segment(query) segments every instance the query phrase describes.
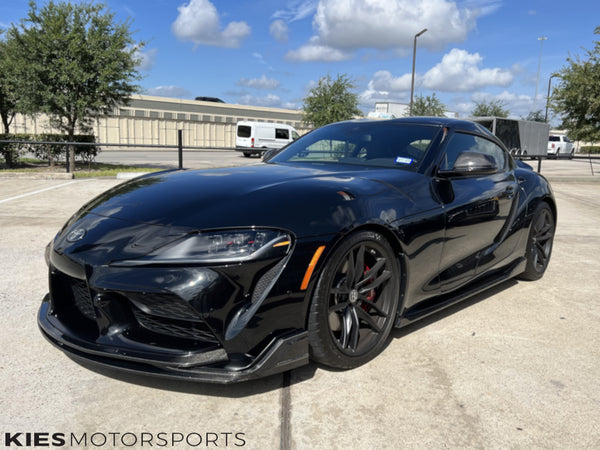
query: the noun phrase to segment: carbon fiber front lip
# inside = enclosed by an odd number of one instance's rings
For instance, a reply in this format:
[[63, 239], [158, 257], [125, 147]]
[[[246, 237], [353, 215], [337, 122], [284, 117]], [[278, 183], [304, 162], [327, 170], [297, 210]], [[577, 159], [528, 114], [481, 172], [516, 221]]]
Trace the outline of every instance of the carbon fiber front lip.
[[83, 342], [59, 329], [53, 324], [49, 314], [49, 296], [47, 295], [42, 303], [38, 315], [38, 325], [44, 337], [51, 343], [71, 357], [85, 364], [113, 368], [127, 372], [176, 379], [184, 379], [193, 381], [225, 384], [255, 379], [278, 373], [308, 364], [309, 360], [308, 343], [308, 332], [298, 331], [273, 340], [251, 364], [242, 368], [227, 368], [228, 354], [222, 349], [200, 352], [189, 359], [190, 353], [186, 352], [188, 358], [167, 357], [159, 352], [152, 354], [135, 352], [135, 350], [112, 349], [89, 342]]

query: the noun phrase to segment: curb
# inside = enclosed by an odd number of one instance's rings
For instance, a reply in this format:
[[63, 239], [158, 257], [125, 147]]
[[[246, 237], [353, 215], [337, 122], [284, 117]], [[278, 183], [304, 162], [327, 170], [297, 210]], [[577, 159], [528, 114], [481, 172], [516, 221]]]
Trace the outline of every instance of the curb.
[[69, 180], [74, 179], [74, 174], [65, 172], [61, 173], [49, 172], [0, 172], [0, 178], [19, 179], [46, 180]]
[[589, 175], [585, 176], [544, 176], [550, 183], [562, 183], [560, 182], [569, 183], [600, 183], [600, 176], [592, 176]]
[[152, 172], [120, 172], [116, 174], [116, 179], [123, 180], [127, 180], [139, 177], [150, 173]]

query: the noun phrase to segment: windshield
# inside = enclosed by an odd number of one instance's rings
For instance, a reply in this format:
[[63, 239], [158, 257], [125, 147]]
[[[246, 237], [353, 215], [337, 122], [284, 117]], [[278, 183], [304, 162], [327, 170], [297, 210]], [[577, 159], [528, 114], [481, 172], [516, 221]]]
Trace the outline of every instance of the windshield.
[[302, 137], [288, 146], [285, 150], [270, 159], [270, 162], [285, 163], [330, 163], [380, 167], [388, 167], [416, 171], [439, 130], [437, 126], [409, 124], [390, 121], [365, 121], [363, 122], [344, 122], [322, 127]]

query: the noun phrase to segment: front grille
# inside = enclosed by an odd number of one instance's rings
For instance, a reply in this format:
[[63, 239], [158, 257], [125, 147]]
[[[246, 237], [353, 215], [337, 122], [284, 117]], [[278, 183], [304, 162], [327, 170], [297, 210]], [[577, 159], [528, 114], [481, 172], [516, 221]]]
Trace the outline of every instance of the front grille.
[[287, 258], [285, 258], [280, 261], [263, 275], [259, 279], [254, 289], [251, 302], [254, 303], [266, 294], [275, 278], [279, 275], [283, 267], [287, 260]]
[[178, 297], [172, 294], [166, 294], [154, 293], [147, 295], [138, 293], [128, 292], [127, 296], [130, 301], [140, 309], [149, 312], [153, 315], [172, 319], [187, 320], [202, 320], [197, 311], [191, 307], [188, 303], [183, 301]]
[[150, 331], [161, 334], [176, 337], [214, 343], [218, 343], [218, 341], [211, 331], [203, 323], [197, 322], [190, 322], [160, 317], [147, 314], [134, 307], [134, 315], [139, 324], [144, 328]]
[[69, 278], [70, 287], [73, 297], [74, 304], [81, 314], [88, 319], [95, 320], [96, 316], [93, 303], [88, 286], [86, 281], [73, 278]]

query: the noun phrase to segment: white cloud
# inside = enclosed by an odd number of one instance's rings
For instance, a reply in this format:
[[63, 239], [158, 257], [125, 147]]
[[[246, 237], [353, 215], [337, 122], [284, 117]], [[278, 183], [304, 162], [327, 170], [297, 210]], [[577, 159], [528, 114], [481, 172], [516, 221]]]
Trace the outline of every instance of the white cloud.
[[158, 53], [158, 49], [149, 49], [151, 50], [143, 51], [137, 50], [133, 56], [140, 61], [138, 66], [139, 70], [146, 71], [150, 70], [155, 64], [156, 57]]
[[[274, 94], [269, 94], [264, 97], [257, 97], [250, 95], [245, 95], [239, 98], [238, 101], [239, 104], [268, 107], [277, 107], [275, 108], [290, 107], [284, 105], [280, 97]], [[284, 104], [289, 106], [289, 103]]]
[[413, 47], [415, 34], [427, 27], [427, 32], [420, 36], [418, 41], [420, 46], [436, 51], [443, 49], [446, 45], [465, 41], [469, 32], [475, 27], [477, 17], [495, 8], [499, 0], [472, 0], [473, 9], [466, 7], [459, 8], [456, 2], [445, 0], [319, 0], [313, 20], [315, 34], [307, 44], [287, 54], [288, 59], [304, 61], [338, 61], [352, 58], [356, 49], [371, 48], [383, 51], [393, 49], [400, 52]]
[[488, 69], [480, 69], [483, 59], [478, 53], [470, 54], [467, 51], [455, 48], [443, 57], [441, 62], [427, 72], [422, 78], [422, 86], [428, 89], [449, 92], [468, 92], [486, 86], [507, 86], [513, 81], [514, 77], [510, 70], [498, 68]]
[[405, 92], [378, 91], [368, 87], [366, 90], [359, 94], [359, 103], [366, 112], [373, 110], [376, 102], [387, 102], [409, 104], [409, 93]]
[[477, 11], [481, 15], [489, 15], [497, 11], [502, 5], [502, 0], [464, 0], [460, 2], [460, 6]]
[[236, 82], [236, 85], [258, 89], [262, 89], [273, 90], [278, 88], [281, 84], [278, 80], [267, 78], [264, 74], [260, 78], [256, 78], [252, 79], [242, 78]]
[[232, 48], [239, 47], [244, 39], [249, 35], [251, 30], [246, 22], [230, 22], [222, 31], [220, 23], [219, 15], [214, 5], [208, 0], [190, 0], [189, 2], [178, 7], [179, 15], [171, 27], [172, 31], [179, 40], [186, 41], [190, 41], [198, 45], [206, 45]]
[[147, 92], [148, 95], [176, 98], [191, 98], [192, 94], [184, 88], [179, 86], [170, 85], [168, 86], [158, 86], [148, 89]]
[[288, 41], [288, 27], [286, 23], [282, 20], [276, 20], [272, 22], [269, 28], [269, 31], [276, 41], [284, 43]]
[[410, 90], [411, 80], [411, 74], [405, 74], [395, 79], [389, 71], [382, 70], [375, 73], [372, 79], [369, 83], [369, 89], [380, 91], [392, 91], [394, 92]]
[[354, 53], [334, 48], [320, 43], [318, 37], [314, 36], [310, 39], [309, 43], [296, 50], [289, 51], [285, 56], [287, 60], [302, 61], [313, 61], [336, 62], [351, 59]]
[[317, 7], [317, 0], [295, 0], [288, 3], [286, 9], [276, 11], [272, 17], [276, 19], [282, 19], [287, 21], [292, 22], [304, 19], [308, 17], [314, 13]]
[[412, 47], [415, 34], [425, 28], [429, 30], [419, 38], [419, 44], [432, 49], [439, 49], [452, 42], [461, 42], [465, 40], [469, 31], [474, 28], [477, 12], [469, 9], [458, 9], [456, 3], [446, 0], [320, 0], [313, 24], [322, 43], [336, 48], [345, 49], [369, 48], [384, 49], [403, 47]]
[[[513, 92], [503, 91], [502, 93], [494, 95], [483, 92], [477, 92], [472, 95], [471, 99], [473, 102], [473, 107], [468, 111], [470, 112], [474, 107], [476, 102], [482, 102], [499, 101], [505, 105], [505, 107], [510, 113], [509, 117], [514, 118], [526, 117], [534, 108], [534, 104], [533, 97], [525, 94], [517, 94]], [[542, 109], [538, 103], [538, 109]]]

